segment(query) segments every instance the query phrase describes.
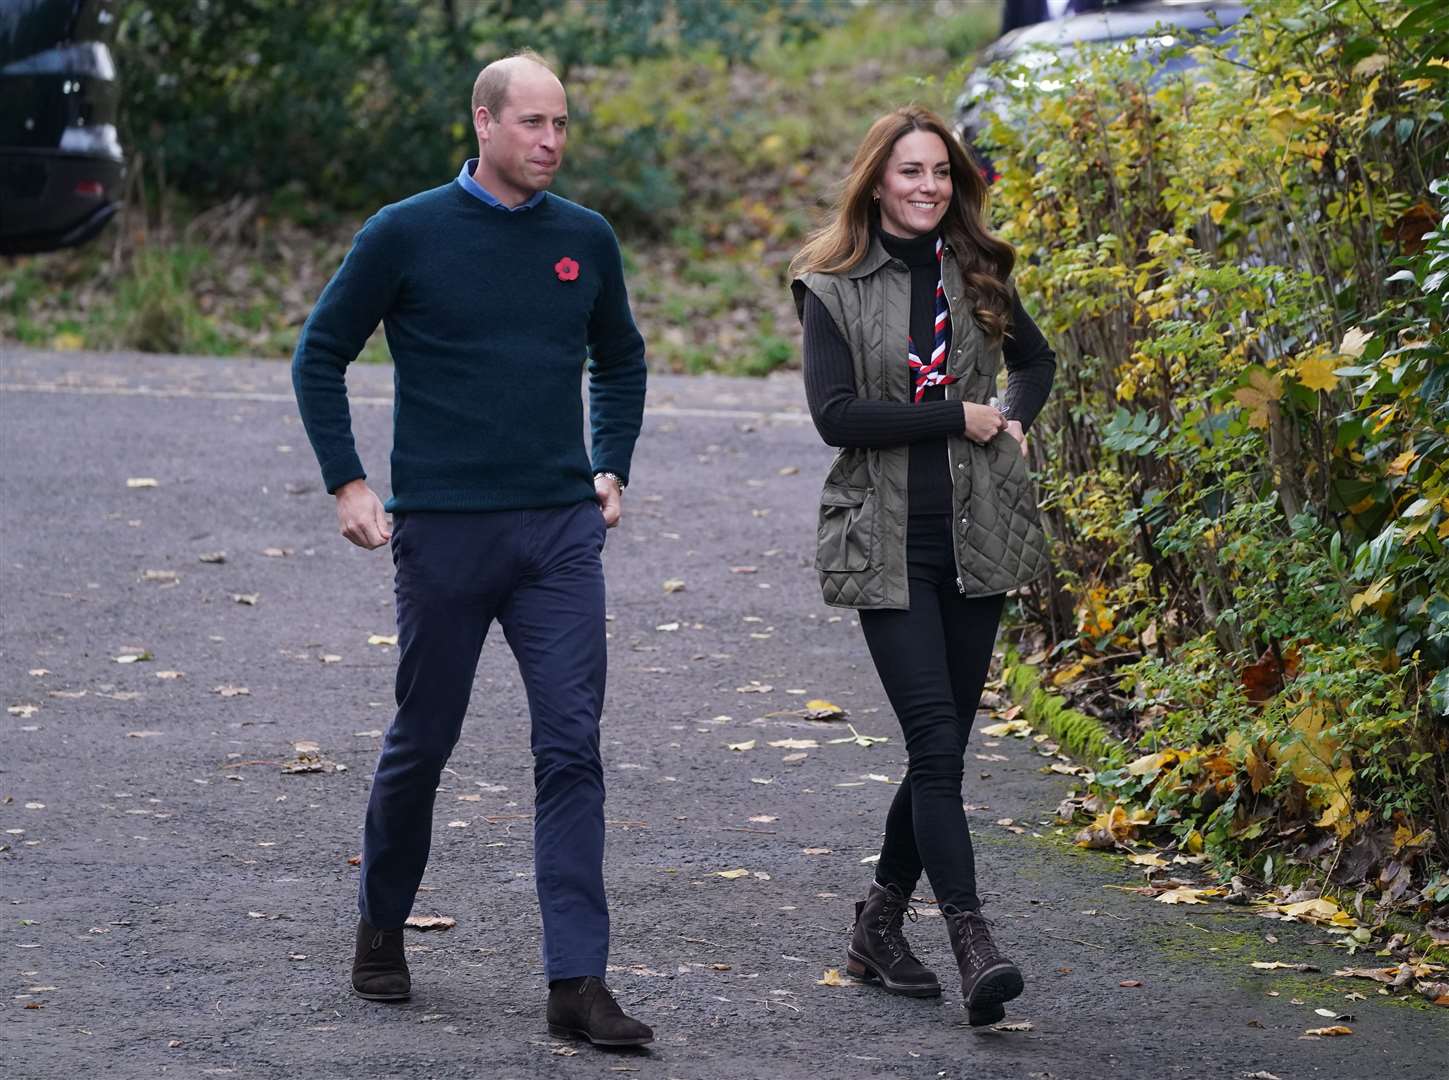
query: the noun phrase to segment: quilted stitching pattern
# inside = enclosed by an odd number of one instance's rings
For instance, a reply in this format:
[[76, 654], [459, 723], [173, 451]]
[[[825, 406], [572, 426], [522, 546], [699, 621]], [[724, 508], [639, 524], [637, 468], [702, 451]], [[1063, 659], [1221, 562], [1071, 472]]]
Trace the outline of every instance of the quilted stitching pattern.
[[[974, 596], [1000, 594], [1028, 583], [1047, 570], [1048, 546], [1040, 525], [1035, 486], [1015, 442], [1004, 432], [984, 447], [964, 439], [952, 440], [956, 549], [964, 593]], [[872, 531], [873, 554], [865, 570], [819, 572], [825, 603], [850, 608], [905, 608], [909, 606], [905, 563], [908, 449], [843, 449], [838, 453], [825, 484], [875, 488], [874, 517], [858, 526]], [[910, 283], [906, 269], [886, 260], [877, 270], [858, 278], [809, 274], [791, 284], [799, 304], [806, 288], [820, 298], [850, 346], [861, 397], [877, 400], [910, 401], [908, 365], [889, 361], [899, 351], [886, 348], [888, 341], [906, 341]], [[946, 389], [950, 398], [986, 403], [993, 394], [1001, 359], [1000, 343], [989, 342], [961, 301], [963, 290], [958, 267], [949, 252], [943, 267], [955, 333], [949, 368], [961, 380]]]

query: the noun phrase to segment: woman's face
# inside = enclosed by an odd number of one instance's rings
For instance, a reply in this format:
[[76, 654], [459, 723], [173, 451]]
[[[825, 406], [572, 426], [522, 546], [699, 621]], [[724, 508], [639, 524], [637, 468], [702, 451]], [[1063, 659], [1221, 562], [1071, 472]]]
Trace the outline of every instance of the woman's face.
[[917, 130], [908, 133], [896, 141], [875, 191], [879, 201], [882, 228], [890, 234], [904, 238], [916, 237], [935, 231], [943, 218], [952, 194], [952, 184], [949, 159], [945, 142], [934, 132]]

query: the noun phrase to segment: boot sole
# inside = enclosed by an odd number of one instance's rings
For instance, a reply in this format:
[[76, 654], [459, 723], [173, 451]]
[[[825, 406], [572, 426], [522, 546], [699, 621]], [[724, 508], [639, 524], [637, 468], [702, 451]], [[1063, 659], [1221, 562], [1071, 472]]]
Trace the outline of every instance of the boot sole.
[[1020, 971], [1011, 962], [1003, 962], [989, 969], [979, 977], [965, 1003], [968, 1010], [984, 1012], [994, 1006], [999, 1006], [1019, 996], [1024, 990], [1024, 981]]
[[555, 1037], [576, 1040], [584, 1040], [596, 1046], [609, 1047], [634, 1047], [647, 1045], [653, 1042], [653, 1036], [631, 1039], [621, 1039], [615, 1040], [596, 1038], [592, 1036], [586, 1031], [548, 1024], [548, 1032]]
[[938, 996], [942, 993], [939, 983], [932, 985], [901, 984], [893, 982], [881, 974], [875, 967], [848, 948], [847, 975], [855, 981], [868, 984], [878, 984], [888, 992], [903, 996], [924, 998]]
[[363, 992], [353, 986], [353, 993], [360, 998], [371, 1001], [388, 1002], [404, 1001], [410, 998], [410, 991], [402, 993], [392, 993], [386, 994]]

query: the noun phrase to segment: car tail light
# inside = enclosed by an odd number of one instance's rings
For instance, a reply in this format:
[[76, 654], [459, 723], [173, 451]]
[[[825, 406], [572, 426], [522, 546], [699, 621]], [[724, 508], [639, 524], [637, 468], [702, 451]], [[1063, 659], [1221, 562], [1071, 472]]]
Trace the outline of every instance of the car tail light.
[[74, 188], [74, 194], [83, 197], [100, 197], [104, 195], [104, 186], [100, 180], [91, 179], [78, 181]]

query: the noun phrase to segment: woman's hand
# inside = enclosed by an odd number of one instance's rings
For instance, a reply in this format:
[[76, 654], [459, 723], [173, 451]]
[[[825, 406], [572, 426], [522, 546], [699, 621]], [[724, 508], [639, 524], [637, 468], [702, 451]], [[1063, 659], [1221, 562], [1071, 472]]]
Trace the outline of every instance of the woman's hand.
[[963, 402], [966, 437], [979, 444], [987, 443], [1007, 426], [1006, 418], [994, 407], [970, 402]]
[[1026, 438], [1020, 420], [1009, 420], [1006, 424], [1005, 429], [1010, 436], [1016, 441], [1024, 458], [1027, 454]]

